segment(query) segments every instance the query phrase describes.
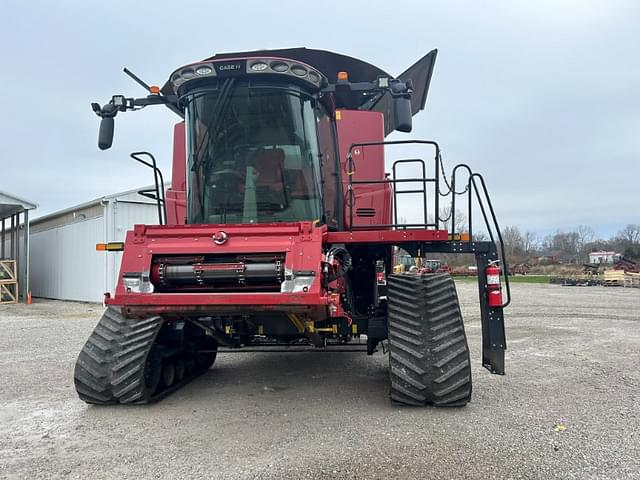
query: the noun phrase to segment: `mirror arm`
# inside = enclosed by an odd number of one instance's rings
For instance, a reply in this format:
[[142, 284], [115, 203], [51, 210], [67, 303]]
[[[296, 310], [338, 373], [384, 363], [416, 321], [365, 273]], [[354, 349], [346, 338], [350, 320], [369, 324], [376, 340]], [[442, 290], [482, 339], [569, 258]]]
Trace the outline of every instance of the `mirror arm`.
[[134, 110], [151, 105], [165, 105], [173, 110], [180, 111], [177, 107], [177, 96], [168, 96], [152, 94], [145, 97], [139, 98], [127, 98], [122, 95], [114, 95], [110, 101], [102, 107], [97, 103], [91, 103], [92, 109], [100, 118], [113, 118], [120, 111]]
[[113, 139], [114, 125], [114, 119], [118, 112], [123, 112], [129, 110], [138, 110], [149, 105], [165, 105], [180, 116], [184, 116], [177, 105], [177, 96], [165, 96], [157, 94], [151, 94], [146, 97], [140, 98], [126, 98], [122, 95], [114, 95], [110, 101], [102, 107], [97, 103], [91, 103], [92, 110], [101, 118], [98, 140], [98, 146], [101, 150], [105, 150], [111, 147]]

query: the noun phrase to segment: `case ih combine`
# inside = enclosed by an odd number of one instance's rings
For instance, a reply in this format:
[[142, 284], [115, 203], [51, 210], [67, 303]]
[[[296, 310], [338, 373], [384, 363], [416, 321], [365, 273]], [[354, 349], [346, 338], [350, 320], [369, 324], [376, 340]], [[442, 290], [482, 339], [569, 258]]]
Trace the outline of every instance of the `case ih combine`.
[[[116, 95], [105, 105], [92, 104], [101, 121], [99, 148], [110, 148], [116, 114], [152, 105], [164, 105], [183, 118], [175, 127], [171, 188], [165, 191], [153, 157], [132, 156], [154, 168], [160, 225], [136, 225], [123, 244], [109, 243], [103, 249], [124, 251], [115, 295], [105, 294], [106, 311], [78, 357], [74, 384], [81, 399], [92, 404], [145, 403], [157, 400], [208, 370], [222, 351], [362, 351], [372, 355], [381, 347], [389, 355], [391, 400], [402, 404], [452, 406], [467, 404], [472, 395], [469, 351], [454, 283], [448, 274], [392, 275], [394, 245], [419, 258], [428, 253], [471, 253], [477, 259], [482, 330], [482, 363], [494, 374], [504, 374], [505, 337], [503, 315], [501, 272], [508, 291], [507, 267], [497, 267], [500, 233], [482, 177], [463, 164], [454, 168], [449, 184], [443, 172], [439, 146], [435, 141], [383, 141], [393, 131], [410, 132], [412, 116], [424, 108], [437, 51], [433, 50], [396, 78], [363, 61], [326, 51], [298, 48], [217, 55], [175, 70], [163, 88], [151, 87], [127, 72], [150, 92], [142, 99]], [[441, 198], [447, 197], [454, 217], [457, 194], [466, 197], [468, 232], [447, 231], [441, 218]], [[385, 173], [385, 151], [396, 145], [412, 144], [433, 151], [432, 161], [405, 157], [389, 163], [392, 173]], [[398, 199], [404, 194], [418, 195], [421, 221], [403, 224]], [[473, 241], [472, 202], [477, 202], [491, 241]], [[415, 167], [422, 174], [405, 178], [398, 173], [404, 167]], [[462, 192], [456, 192], [456, 176], [464, 175]]]

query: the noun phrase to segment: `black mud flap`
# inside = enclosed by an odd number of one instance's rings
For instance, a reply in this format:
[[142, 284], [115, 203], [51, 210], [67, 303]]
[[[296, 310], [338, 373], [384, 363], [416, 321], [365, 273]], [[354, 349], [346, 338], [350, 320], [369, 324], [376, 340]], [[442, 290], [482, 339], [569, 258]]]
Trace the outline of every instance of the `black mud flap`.
[[488, 252], [476, 253], [476, 259], [478, 271], [478, 279], [481, 315], [482, 343], [482, 365], [493, 374], [505, 375], [505, 362], [506, 338], [505, 334], [503, 308], [493, 308], [488, 305], [488, 292], [486, 270], [490, 261], [497, 260], [498, 256], [494, 244]]

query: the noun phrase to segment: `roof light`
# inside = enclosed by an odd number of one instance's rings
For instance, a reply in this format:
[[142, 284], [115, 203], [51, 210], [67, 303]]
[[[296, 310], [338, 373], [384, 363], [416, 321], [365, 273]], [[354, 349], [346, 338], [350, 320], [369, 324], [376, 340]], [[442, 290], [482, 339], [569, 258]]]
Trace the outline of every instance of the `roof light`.
[[153, 85], [149, 87], [149, 90], [151, 94], [160, 94], [160, 87], [155, 85]]
[[300, 65], [295, 64], [291, 66], [291, 72], [298, 76], [305, 76], [307, 73], [307, 69], [304, 67]]
[[285, 62], [275, 61], [270, 64], [272, 70], [280, 73], [285, 72], [289, 69], [289, 65]]
[[115, 107], [120, 108], [125, 106], [126, 104], [126, 100], [124, 96], [125, 95], [114, 95], [112, 98], [112, 102]]
[[189, 79], [195, 76], [195, 73], [193, 69], [191, 68], [187, 68], [183, 70], [182, 70], [181, 74], [184, 79]]
[[196, 69], [196, 73], [200, 75], [208, 75], [212, 73], [214, 71], [213, 70], [210, 66], [204, 65], [206, 66], [201, 66]]
[[387, 77], [378, 77], [377, 82], [378, 80], [378, 88], [388, 88], [389, 86], [389, 78]]
[[268, 65], [266, 63], [262, 62], [257, 62], [255, 63], [254, 63], [250, 66], [251, 70], [256, 71], [263, 71], [267, 69], [268, 67]]

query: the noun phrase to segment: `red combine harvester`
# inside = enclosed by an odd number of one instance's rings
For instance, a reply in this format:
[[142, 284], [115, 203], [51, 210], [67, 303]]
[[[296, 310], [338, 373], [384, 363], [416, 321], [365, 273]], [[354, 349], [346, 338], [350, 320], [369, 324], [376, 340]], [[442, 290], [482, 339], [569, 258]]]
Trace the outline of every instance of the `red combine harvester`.
[[[401, 404], [455, 406], [467, 404], [472, 394], [469, 352], [454, 283], [449, 274], [391, 275], [394, 245], [419, 258], [428, 253], [471, 253], [477, 259], [483, 341], [482, 362], [493, 374], [504, 374], [505, 337], [502, 310], [509, 302], [507, 268], [497, 269], [499, 230], [483, 178], [464, 164], [454, 168], [449, 185], [443, 172], [439, 146], [435, 141], [383, 141], [391, 131], [411, 132], [412, 116], [424, 108], [437, 51], [429, 53], [396, 78], [361, 60], [325, 51], [297, 48], [217, 55], [177, 69], [162, 88], [149, 86], [124, 69], [150, 93], [141, 99], [115, 95], [107, 105], [92, 104], [101, 121], [99, 148], [110, 148], [117, 113], [162, 104], [183, 118], [175, 127], [171, 188], [166, 190], [152, 155], [142, 151], [131, 156], [154, 169], [156, 190], [141, 192], [158, 200], [159, 225], [136, 225], [123, 242], [101, 245], [104, 250], [124, 250], [115, 295], [105, 294], [107, 309], [80, 354], [75, 369], [75, 386], [81, 399], [92, 404], [147, 403], [159, 399], [206, 371], [221, 352], [302, 352], [361, 351], [371, 355], [380, 347], [389, 354], [391, 399]], [[448, 232], [440, 216], [440, 197], [448, 195], [454, 217], [457, 194], [468, 196], [468, 233]], [[409, 144], [435, 151], [431, 162], [413, 158], [394, 160], [390, 174], [385, 173], [385, 148]], [[398, 199], [407, 193], [420, 196], [420, 223], [401, 223]], [[473, 242], [471, 215], [472, 203], [477, 201], [492, 240]], [[397, 172], [403, 167], [414, 167], [422, 174], [404, 179]], [[456, 193], [456, 174], [464, 171], [464, 192]], [[503, 301], [501, 287], [503, 281], [508, 295]]]

